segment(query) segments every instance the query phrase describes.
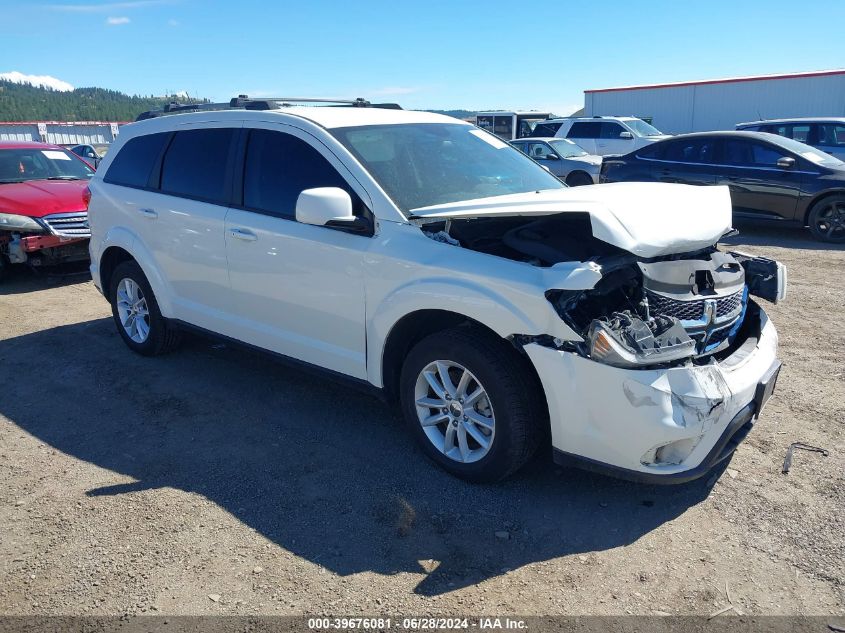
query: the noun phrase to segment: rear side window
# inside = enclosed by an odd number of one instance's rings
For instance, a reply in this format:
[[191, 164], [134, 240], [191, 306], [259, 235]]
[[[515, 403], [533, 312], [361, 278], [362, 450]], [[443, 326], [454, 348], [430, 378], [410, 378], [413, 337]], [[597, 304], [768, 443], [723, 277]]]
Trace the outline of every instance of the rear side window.
[[171, 133], [167, 132], [136, 137], [128, 141], [120, 150], [109, 167], [104, 177], [104, 182], [130, 187], [143, 188], [147, 187], [151, 173]]
[[663, 159], [672, 142], [659, 142], [657, 143], [653, 143], [642, 148], [635, 153], [638, 158], [651, 159]]
[[227, 177], [229, 156], [233, 142], [235, 129], [227, 128], [215, 128], [180, 131], [176, 133], [163, 159], [160, 190], [164, 193], [191, 198], [219, 204], [227, 204]]
[[568, 138], [579, 138], [592, 139], [599, 138], [601, 130], [601, 122], [574, 122], [567, 135]]
[[663, 159], [675, 162], [684, 163], [699, 163], [707, 164], [712, 162], [714, 153], [715, 143], [714, 139], [710, 138], [695, 138], [693, 139], [679, 139], [666, 144], [666, 148], [664, 152]]
[[289, 134], [267, 130], [251, 130], [248, 143], [244, 171], [244, 182], [243, 203], [246, 208], [285, 218], [295, 219], [295, 209], [298, 196], [303, 190], [319, 187], [340, 187], [352, 196], [355, 213], [360, 215], [362, 203], [342, 176], [319, 152], [306, 142]]

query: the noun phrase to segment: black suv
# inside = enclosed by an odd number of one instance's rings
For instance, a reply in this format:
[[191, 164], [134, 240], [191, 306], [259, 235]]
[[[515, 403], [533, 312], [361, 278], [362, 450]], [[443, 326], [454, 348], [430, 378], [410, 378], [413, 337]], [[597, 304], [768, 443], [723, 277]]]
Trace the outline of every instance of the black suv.
[[644, 147], [622, 157], [604, 158], [600, 182], [653, 181], [706, 185], [724, 185], [730, 188], [734, 216], [809, 227], [815, 237], [828, 242], [845, 243], [845, 163], [806, 144], [770, 133], [737, 131], [696, 133], [676, 136]]

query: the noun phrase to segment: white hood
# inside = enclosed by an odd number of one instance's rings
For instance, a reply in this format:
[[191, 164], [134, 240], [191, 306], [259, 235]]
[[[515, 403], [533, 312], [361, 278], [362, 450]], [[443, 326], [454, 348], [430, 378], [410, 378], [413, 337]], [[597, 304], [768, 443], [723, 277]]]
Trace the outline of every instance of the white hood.
[[651, 257], [691, 251], [713, 245], [732, 227], [732, 212], [729, 189], [722, 186], [698, 186], [658, 183], [631, 183], [606, 184], [491, 197], [413, 209], [409, 215], [411, 219], [447, 218], [452, 219], [505, 216], [534, 216], [573, 212], [590, 213], [593, 234], [596, 238], [642, 257]]

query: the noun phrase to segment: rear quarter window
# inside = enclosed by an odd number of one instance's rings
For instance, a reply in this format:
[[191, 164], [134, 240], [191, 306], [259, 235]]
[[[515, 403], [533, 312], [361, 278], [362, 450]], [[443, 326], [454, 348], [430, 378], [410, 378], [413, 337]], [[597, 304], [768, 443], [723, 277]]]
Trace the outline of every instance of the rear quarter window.
[[167, 132], [136, 137], [131, 139], [120, 149], [108, 168], [103, 179], [107, 183], [139, 188], [147, 187], [150, 179], [151, 173], [160, 156], [171, 133]]

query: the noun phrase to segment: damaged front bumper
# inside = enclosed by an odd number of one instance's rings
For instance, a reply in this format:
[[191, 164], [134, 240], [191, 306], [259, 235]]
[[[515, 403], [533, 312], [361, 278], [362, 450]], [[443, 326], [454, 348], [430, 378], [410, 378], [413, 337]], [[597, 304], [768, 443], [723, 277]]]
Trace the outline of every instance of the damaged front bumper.
[[675, 367], [662, 369], [625, 369], [596, 362], [573, 353], [530, 342], [525, 348], [542, 382], [549, 408], [552, 440], [556, 462], [575, 464], [619, 477], [657, 483], [681, 483], [701, 476], [728, 457], [747, 434], [774, 388], [780, 364], [776, 357], [778, 334], [764, 311], [749, 301], [747, 336], [729, 355], [705, 365]]

